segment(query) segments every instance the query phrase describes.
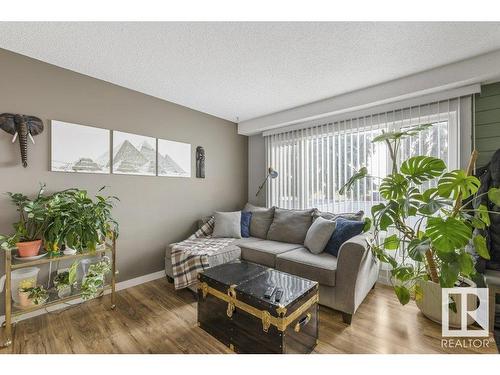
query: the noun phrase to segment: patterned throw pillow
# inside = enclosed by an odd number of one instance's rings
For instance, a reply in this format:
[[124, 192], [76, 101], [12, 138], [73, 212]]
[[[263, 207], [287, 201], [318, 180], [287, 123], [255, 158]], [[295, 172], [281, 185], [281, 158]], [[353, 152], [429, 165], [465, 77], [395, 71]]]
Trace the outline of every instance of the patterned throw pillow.
[[324, 250], [326, 252], [337, 257], [342, 244], [351, 238], [361, 233], [365, 224], [363, 221], [347, 220], [341, 217], [340, 217], [335, 220], [336, 226], [334, 231]]
[[250, 237], [250, 224], [252, 216], [252, 212], [241, 211], [241, 237], [246, 238]]

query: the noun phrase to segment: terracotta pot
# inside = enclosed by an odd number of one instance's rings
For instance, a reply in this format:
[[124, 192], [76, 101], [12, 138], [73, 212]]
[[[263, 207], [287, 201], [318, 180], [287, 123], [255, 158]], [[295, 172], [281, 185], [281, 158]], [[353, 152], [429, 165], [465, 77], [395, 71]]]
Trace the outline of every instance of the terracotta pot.
[[[419, 280], [418, 283], [422, 291], [422, 299], [416, 299], [416, 304], [422, 313], [428, 318], [440, 324], [442, 323], [442, 289], [440, 285], [431, 281], [427, 281]], [[456, 304], [457, 308], [457, 312], [456, 313], [449, 309], [449, 326], [455, 328], [460, 328], [461, 324], [461, 307], [460, 298], [457, 298]], [[471, 311], [475, 309], [477, 305], [477, 299], [475, 295], [469, 294], [467, 300], [468, 311]], [[460, 281], [470, 287], [476, 287], [477, 285], [471, 280], [465, 278], [461, 278]], [[470, 316], [467, 317], [467, 325], [474, 323], [474, 319]]]
[[41, 247], [42, 241], [43, 240], [37, 240], [33, 241], [15, 243], [18, 249], [18, 253], [20, 257], [29, 257], [38, 255]]

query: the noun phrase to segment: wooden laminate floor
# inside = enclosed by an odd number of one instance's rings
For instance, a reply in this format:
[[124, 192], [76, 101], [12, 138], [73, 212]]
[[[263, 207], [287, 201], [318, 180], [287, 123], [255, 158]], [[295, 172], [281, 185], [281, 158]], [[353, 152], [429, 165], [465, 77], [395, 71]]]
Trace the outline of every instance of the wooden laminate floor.
[[[196, 325], [196, 297], [187, 290], [176, 292], [166, 280], [161, 279], [117, 292], [117, 307], [114, 311], [109, 309], [109, 300], [103, 301], [95, 300], [84, 304], [21, 321], [14, 328], [14, 340], [10, 347], [0, 350], [0, 353], [230, 353], [231, 351]], [[454, 348], [441, 348], [441, 327], [422, 316], [412, 301], [408, 306], [400, 306], [391, 289], [378, 285], [368, 296], [354, 317], [351, 326], [343, 324], [340, 313], [324, 307], [320, 307], [320, 337], [315, 353], [462, 353], [479, 352], [498, 353], [493, 340], [489, 340], [489, 348], [476, 349]]]

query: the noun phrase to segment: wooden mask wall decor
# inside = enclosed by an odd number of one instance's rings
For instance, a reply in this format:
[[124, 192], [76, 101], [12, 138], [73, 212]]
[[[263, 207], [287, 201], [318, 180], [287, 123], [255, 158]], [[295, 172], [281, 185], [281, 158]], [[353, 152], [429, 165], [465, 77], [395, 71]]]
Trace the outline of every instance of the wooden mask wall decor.
[[199, 145], [196, 149], [196, 177], [199, 178], [205, 178], [205, 151], [203, 147]]
[[19, 142], [23, 167], [27, 168], [28, 146], [28, 136], [33, 143], [35, 143], [33, 137], [43, 132], [44, 126], [42, 120], [37, 117], [17, 114], [4, 113], [0, 115], [0, 128], [10, 134], [14, 135], [12, 142], [13, 144], [18, 137]]

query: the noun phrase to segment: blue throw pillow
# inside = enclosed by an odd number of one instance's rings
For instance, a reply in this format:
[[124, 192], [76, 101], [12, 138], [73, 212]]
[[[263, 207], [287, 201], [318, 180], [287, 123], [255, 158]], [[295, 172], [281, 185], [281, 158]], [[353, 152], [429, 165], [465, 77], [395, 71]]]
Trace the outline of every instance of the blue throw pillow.
[[363, 221], [357, 221], [347, 220], [341, 217], [340, 217], [335, 220], [336, 224], [336, 227], [331, 237], [326, 246], [324, 251], [334, 256], [338, 256], [339, 251], [342, 244], [351, 238], [361, 233], [365, 224]]
[[241, 237], [246, 238], [250, 237], [250, 223], [252, 215], [252, 212], [242, 211], [241, 214]]

